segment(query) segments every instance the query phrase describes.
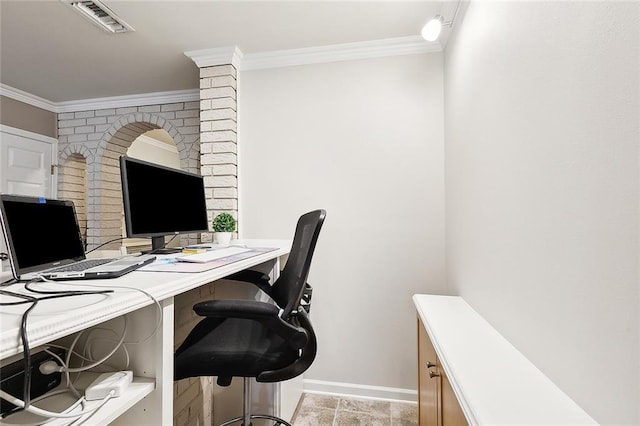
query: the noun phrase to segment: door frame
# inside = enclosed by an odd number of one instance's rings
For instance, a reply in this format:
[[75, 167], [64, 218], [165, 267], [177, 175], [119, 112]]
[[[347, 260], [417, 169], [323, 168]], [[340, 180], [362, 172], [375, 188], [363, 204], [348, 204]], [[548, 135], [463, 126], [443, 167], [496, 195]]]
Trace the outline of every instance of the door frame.
[[[3, 133], [4, 134], [9, 134], [27, 139], [35, 140], [49, 144], [51, 149], [52, 169], [53, 172], [50, 181], [50, 190], [51, 198], [57, 198], [58, 165], [57, 163], [58, 139], [25, 130], [1, 124], [0, 125], [0, 140]], [[6, 178], [0, 172], [0, 179]]]

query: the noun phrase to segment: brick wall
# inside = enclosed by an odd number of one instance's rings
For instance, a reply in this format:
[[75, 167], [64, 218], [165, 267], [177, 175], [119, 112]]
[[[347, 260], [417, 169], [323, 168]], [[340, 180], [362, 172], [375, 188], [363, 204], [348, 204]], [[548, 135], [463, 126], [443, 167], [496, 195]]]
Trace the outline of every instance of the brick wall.
[[[182, 169], [193, 172], [199, 172], [199, 158], [200, 120], [199, 101], [146, 106], [93, 110], [58, 114], [59, 150], [59, 185], [72, 178], [74, 171], [73, 167], [67, 165], [68, 157], [85, 158], [87, 177], [87, 229], [88, 247], [92, 248], [102, 243], [122, 236], [122, 201], [118, 157], [126, 153], [127, 149], [136, 138], [147, 131], [154, 129], [164, 129], [173, 139], [178, 149]], [[196, 243], [197, 235], [185, 237], [184, 244]], [[103, 248], [118, 248], [119, 242]]]
[[84, 157], [89, 153], [85, 152], [85, 155], [74, 153], [66, 156], [66, 160], [64, 164], [65, 173], [59, 178], [58, 193], [58, 198], [73, 201], [75, 206], [77, 216], [83, 238], [86, 238], [87, 222], [87, 205], [86, 201], [87, 193], [87, 163]]
[[[201, 68], [200, 102], [191, 102], [73, 112], [58, 114], [59, 154], [59, 196], [80, 201], [82, 196], [78, 173], [84, 168], [87, 177], [85, 185], [87, 236], [89, 249], [122, 235], [122, 201], [118, 160], [137, 137], [149, 130], [163, 128], [173, 139], [178, 149], [181, 169], [204, 175], [209, 223], [216, 214], [225, 211], [237, 218], [238, 200], [237, 194], [236, 69], [230, 65]], [[212, 424], [213, 378], [194, 378], [174, 382], [174, 426], [208, 426]], [[175, 347], [177, 347], [200, 319], [191, 310], [196, 302], [213, 298], [213, 283], [175, 297]], [[181, 245], [212, 241], [211, 233], [182, 237]], [[117, 248], [118, 243], [103, 248]]]
[[237, 178], [237, 105], [236, 79], [237, 71], [233, 65], [222, 65], [200, 68], [200, 110], [201, 144], [200, 148], [201, 156], [201, 173], [205, 178], [205, 185], [207, 196], [207, 206], [210, 221], [217, 214], [221, 212], [228, 212], [237, 218], [238, 203]]
[[[189, 426], [193, 425], [206, 426], [212, 426], [213, 392], [214, 379], [210, 377], [184, 379], [174, 382], [174, 426]], [[174, 337], [174, 351], [184, 340], [196, 324], [202, 319], [193, 312], [193, 305], [204, 300], [214, 299], [214, 284], [212, 283], [174, 297], [175, 316]]]

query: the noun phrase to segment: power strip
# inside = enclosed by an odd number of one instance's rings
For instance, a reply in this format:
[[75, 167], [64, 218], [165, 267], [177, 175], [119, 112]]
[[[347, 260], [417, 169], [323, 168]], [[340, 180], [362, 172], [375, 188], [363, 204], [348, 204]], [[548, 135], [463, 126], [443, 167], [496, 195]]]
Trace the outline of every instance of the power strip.
[[[46, 393], [60, 385], [62, 378], [62, 374], [58, 372], [46, 375], [40, 372], [39, 367], [43, 363], [52, 361], [59, 365], [61, 364], [51, 355], [43, 350], [39, 352], [31, 354], [31, 377], [30, 398], [34, 399]], [[0, 389], [19, 399], [23, 399], [24, 390], [24, 360], [19, 360], [7, 365], [3, 365], [0, 369]], [[0, 398], [0, 414], [4, 414], [16, 408], [16, 406]], [[65, 359], [65, 350], [58, 348], [46, 348], [57, 355], [62, 359]]]
[[104, 399], [109, 393], [113, 392], [113, 397], [118, 397], [126, 390], [133, 379], [132, 371], [121, 371], [117, 372], [105, 373], [99, 375], [87, 388], [85, 392], [85, 397], [88, 401]]

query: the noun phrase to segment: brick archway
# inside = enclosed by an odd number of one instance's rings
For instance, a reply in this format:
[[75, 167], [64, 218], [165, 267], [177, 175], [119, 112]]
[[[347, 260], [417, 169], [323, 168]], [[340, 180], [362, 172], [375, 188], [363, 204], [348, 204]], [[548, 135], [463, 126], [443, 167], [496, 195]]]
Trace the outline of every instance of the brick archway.
[[[123, 116], [113, 123], [109, 129], [105, 131], [95, 151], [94, 160], [87, 163], [88, 187], [88, 194], [87, 198], [88, 210], [87, 225], [88, 231], [87, 239], [89, 248], [120, 238], [122, 234], [122, 198], [119, 162], [119, 157], [125, 154], [135, 139], [149, 130], [163, 129], [172, 137], [177, 148], [182, 169], [197, 173], [199, 168], [199, 164], [189, 160], [199, 155], [197, 144], [185, 144], [183, 136], [171, 122], [158, 115], [151, 113], [132, 113]], [[120, 244], [114, 243], [112, 248]]]

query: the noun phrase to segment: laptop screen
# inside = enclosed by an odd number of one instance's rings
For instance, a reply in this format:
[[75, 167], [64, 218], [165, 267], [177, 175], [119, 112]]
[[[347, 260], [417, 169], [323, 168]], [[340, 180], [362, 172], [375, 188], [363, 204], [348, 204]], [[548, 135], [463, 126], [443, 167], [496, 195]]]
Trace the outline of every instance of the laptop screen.
[[85, 256], [80, 232], [73, 203], [69, 201], [54, 200], [36, 197], [31, 197], [8, 195], [2, 194], [1, 199], [0, 211], [2, 218], [2, 223], [13, 266], [17, 275], [41, 270], [59, 264], [69, 263], [69, 261], [82, 260]]

